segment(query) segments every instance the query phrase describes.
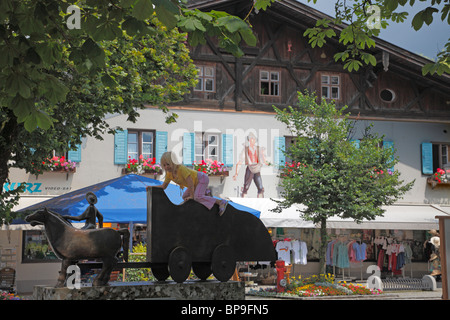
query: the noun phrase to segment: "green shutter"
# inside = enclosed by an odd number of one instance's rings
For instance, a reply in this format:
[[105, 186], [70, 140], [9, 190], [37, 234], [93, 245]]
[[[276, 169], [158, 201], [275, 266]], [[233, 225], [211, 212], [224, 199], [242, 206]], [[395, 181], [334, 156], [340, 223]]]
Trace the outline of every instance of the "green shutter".
[[[383, 141], [383, 148], [389, 148], [395, 152], [394, 148], [394, 144], [393, 141]], [[394, 165], [393, 165], [395, 158], [394, 153], [388, 161], [387, 165], [391, 167], [388, 168], [392, 171], [394, 171]]]
[[286, 166], [285, 165], [286, 159], [284, 152], [285, 152], [285, 138], [284, 136], [282, 137], [275, 137], [274, 142], [274, 162], [275, 166], [282, 167]]
[[168, 132], [158, 131], [156, 133], [156, 139], [155, 144], [156, 142], [155, 149], [155, 157], [156, 163], [160, 163], [161, 155], [162, 157], [163, 153], [167, 152], [168, 140]]
[[233, 162], [233, 134], [222, 134], [222, 161], [226, 167], [232, 167], [234, 163]]
[[76, 150], [69, 150], [67, 155], [69, 160], [73, 162], [81, 162], [81, 144], [77, 144], [76, 146]]
[[349, 141], [354, 144], [354, 145], [358, 150], [360, 147], [360, 140], [358, 139], [354, 139]]
[[117, 164], [126, 164], [128, 159], [127, 158], [128, 153], [127, 138], [128, 133], [127, 129], [122, 131], [116, 131], [114, 141], [114, 163]]
[[432, 143], [422, 143], [421, 145], [422, 159], [422, 174], [433, 174], [433, 147]]
[[183, 165], [191, 166], [193, 164], [194, 158], [195, 137], [194, 133], [184, 133], [183, 136]]

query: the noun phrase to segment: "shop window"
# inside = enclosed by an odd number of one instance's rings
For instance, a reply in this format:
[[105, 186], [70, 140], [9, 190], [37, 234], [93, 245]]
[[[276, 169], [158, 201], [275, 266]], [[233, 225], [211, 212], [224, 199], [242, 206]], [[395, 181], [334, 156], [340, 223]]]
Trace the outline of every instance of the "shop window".
[[340, 87], [341, 85], [340, 76], [334, 75], [322, 75], [321, 78], [321, 95], [323, 98], [335, 100], [340, 100]]
[[196, 91], [211, 92], [215, 92], [215, 67], [207, 66], [197, 66], [198, 73], [197, 78], [198, 82], [195, 88], [193, 89]]
[[42, 262], [60, 262], [52, 250], [50, 245], [44, 232], [39, 230], [24, 230], [23, 233], [23, 240], [22, 261], [23, 263]]
[[195, 132], [195, 153], [194, 160], [199, 161], [208, 159], [215, 160], [219, 161], [219, 156], [220, 138], [218, 133], [209, 133]]
[[154, 131], [139, 131], [129, 130], [127, 139], [128, 149], [128, 159], [134, 159], [138, 160], [141, 155], [142, 155], [144, 159], [153, 158], [155, 153], [154, 150]]
[[421, 144], [422, 169], [422, 173], [426, 175], [435, 173], [439, 167], [440, 168], [446, 170], [450, 170], [450, 153], [449, 155], [450, 147], [450, 143], [445, 143], [426, 142]]
[[279, 72], [267, 71], [260, 71], [260, 95], [277, 96], [279, 96], [280, 79], [280, 75]]

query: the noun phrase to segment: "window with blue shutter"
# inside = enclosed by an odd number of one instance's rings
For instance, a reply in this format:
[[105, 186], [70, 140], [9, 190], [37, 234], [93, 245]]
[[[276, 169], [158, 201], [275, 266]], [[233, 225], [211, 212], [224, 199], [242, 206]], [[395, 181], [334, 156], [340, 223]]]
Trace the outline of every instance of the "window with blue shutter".
[[349, 141], [358, 149], [360, 148], [360, 140], [358, 139], [354, 139]]
[[[393, 141], [383, 141], [383, 148], [389, 148], [393, 150], [394, 152], [394, 145]], [[394, 153], [388, 161], [387, 165], [391, 167], [388, 168], [392, 171], [394, 171], [394, 165], [393, 165], [395, 158]]]
[[285, 166], [286, 158], [284, 153], [286, 144], [285, 142], [285, 138], [284, 136], [282, 137], [275, 137], [274, 142], [274, 162], [275, 166], [279, 167], [283, 167]]
[[73, 162], [77, 162], [77, 163], [81, 162], [81, 144], [77, 144], [75, 150], [69, 150], [67, 156], [68, 160], [72, 161]]
[[127, 146], [127, 139], [128, 133], [127, 129], [122, 131], [116, 131], [114, 139], [114, 163], [117, 164], [126, 164], [127, 162], [127, 157], [128, 153]]
[[194, 157], [195, 135], [196, 134], [187, 132], [183, 134], [183, 159], [182, 163], [187, 166], [191, 166], [193, 165]]
[[168, 140], [168, 132], [162, 131], [157, 131], [156, 134], [155, 156], [156, 163], [160, 163], [161, 155], [162, 157], [163, 153], [167, 152]]
[[233, 134], [222, 134], [222, 161], [226, 167], [232, 167], [234, 163], [233, 162]]
[[421, 144], [422, 158], [422, 174], [433, 174], [433, 147], [432, 143], [423, 143]]

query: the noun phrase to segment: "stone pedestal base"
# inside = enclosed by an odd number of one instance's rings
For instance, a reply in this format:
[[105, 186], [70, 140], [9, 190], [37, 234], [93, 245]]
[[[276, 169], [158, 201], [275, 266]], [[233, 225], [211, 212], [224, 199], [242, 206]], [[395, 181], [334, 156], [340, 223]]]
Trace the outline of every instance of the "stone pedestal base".
[[94, 287], [81, 287], [80, 289], [56, 288], [45, 286], [35, 286], [33, 293], [33, 300], [128, 300], [151, 299], [197, 300], [245, 300], [245, 284], [241, 282], [230, 281], [226, 282], [212, 281], [187, 281], [183, 283], [167, 282], [112, 282], [110, 286]]

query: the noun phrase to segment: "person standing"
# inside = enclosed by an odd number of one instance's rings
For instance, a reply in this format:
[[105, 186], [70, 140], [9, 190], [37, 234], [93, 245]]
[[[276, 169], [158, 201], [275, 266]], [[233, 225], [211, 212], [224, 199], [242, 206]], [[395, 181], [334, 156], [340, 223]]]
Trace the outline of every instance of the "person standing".
[[242, 192], [241, 197], [244, 197], [247, 193], [247, 192], [253, 180], [257, 189], [257, 198], [264, 198], [264, 189], [262, 180], [261, 175], [261, 169], [264, 164], [269, 166], [269, 164], [266, 160], [264, 152], [264, 148], [257, 145], [257, 141], [256, 137], [253, 133], [249, 133], [247, 137], [247, 141], [241, 153], [240, 158], [236, 165], [236, 170], [232, 180], [236, 180], [241, 165], [245, 163], [246, 167], [244, 180], [244, 184]]

